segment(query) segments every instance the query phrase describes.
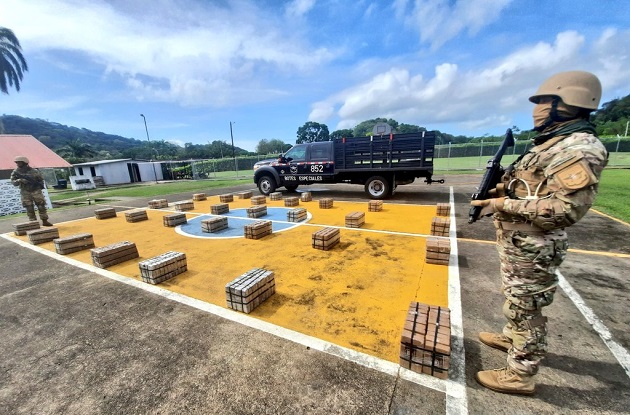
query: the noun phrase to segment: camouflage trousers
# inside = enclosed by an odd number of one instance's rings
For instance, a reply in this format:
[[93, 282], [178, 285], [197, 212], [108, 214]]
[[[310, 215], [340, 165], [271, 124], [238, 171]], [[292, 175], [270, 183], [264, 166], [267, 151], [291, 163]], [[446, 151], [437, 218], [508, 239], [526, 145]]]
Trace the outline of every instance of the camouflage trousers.
[[22, 190], [20, 193], [22, 206], [26, 209], [29, 220], [33, 221], [37, 220], [34, 206], [36, 206], [41, 220], [44, 221], [48, 220], [48, 216], [46, 206], [46, 201], [44, 196], [41, 190], [33, 191], [28, 191]]
[[503, 334], [512, 339], [512, 346], [508, 353], [507, 363], [512, 369], [521, 374], [534, 375], [538, 372], [540, 361], [545, 357], [547, 349], [547, 318], [542, 315], [542, 308], [552, 303], [558, 282], [556, 271], [565, 258], [568, 247], [567, 235], [564, 230], [555, 230], [542, 233], [497, 229], [497, 246], [501, 264], [502, 290], [506, 300], [503, 307], [503, 312], [508, 321], [503, 330]]

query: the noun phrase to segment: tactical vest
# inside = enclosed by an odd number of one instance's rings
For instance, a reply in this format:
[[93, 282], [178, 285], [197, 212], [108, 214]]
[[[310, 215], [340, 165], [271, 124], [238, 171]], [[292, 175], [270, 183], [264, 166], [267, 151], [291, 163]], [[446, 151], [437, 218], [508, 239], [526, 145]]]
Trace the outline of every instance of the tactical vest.
[[544, 154], [544, 152], [568, 136], [559, 136], [550, 139], [543, 143], [532, 148], [514, 163], [502, 179], [511, 198], [528, 199], [543, 198], [558, 190], [549, 188], [546, 177], [544, 173], [552, 158], [556, 154]]

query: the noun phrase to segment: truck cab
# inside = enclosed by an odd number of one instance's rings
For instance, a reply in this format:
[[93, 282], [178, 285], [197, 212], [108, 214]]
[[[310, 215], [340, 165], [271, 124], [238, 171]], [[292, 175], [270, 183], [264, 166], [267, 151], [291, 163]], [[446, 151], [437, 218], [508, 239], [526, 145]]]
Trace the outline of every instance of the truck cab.
[[263, 195], [268, 195], [283, 186], [290, 191], [294, 191], [301, 184], [321, 183], [334, 181], [334, 163], [333, 142], [312, 142], [314, 143], [297, 144], [284, 154], [279, 155], [278, 160], [255, 171], [254, 181]]

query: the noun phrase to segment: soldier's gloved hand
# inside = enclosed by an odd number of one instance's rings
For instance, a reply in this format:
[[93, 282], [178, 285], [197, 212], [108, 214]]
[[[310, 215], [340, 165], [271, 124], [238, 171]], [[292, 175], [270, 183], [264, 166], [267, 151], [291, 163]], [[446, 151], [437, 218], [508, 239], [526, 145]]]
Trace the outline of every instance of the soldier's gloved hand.
[[505, 198], [490, 198], [492, 199], [481, 200], [477, 200], [471, 201], [471, 206], [479, 206], [483, 208], [480, 213], [480, 217], [489, 216], [499, 211], [503, 211], [504, 202]]
[[505, 197], [506, 195], [505, 188], [505, 184], [503, 183], [498, 183], [496, 187], [492, 189], [488, 192], [490, 196], [494, 198], [501, 197]]

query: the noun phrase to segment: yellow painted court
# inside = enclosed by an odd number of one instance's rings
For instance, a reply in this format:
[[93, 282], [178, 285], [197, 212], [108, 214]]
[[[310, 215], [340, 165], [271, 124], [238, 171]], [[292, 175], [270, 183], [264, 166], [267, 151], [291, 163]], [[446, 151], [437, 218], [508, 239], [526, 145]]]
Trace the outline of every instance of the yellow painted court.
[[[436, 205], [405, 205], [384, 203], [381, 212], [368, 212], [368, 202], [343, 202], [335, 200], [333, 209], [319, 209], [318, 199], [298, 205], [309, 212], [309, 220], [298, 224], [286, 223], [286, 219], [270, 219], [286, 228], [258, 240], [245, 239], [241, 236], [221, 237], [188, 234], [163, 225], [163, 216], [174, 212], [173, 208], [147, 209], [149, 220], [129, 224], [121, 211], [116, 218], [100, 220], [93, 218], [57, 224], [61, 238], [79, 233], [92, 233], [97, 247], [129, 240], [137, 245], [140, 257], [107, 269], [122, 276], [140, 280], [138, 262], [171, 250], [186, 253], [189, 271], [163, 283], [159, 287], [226, 308], [225, 285], [237, 277], [253, 268], [265, 268], [275, 273], [276, 293], [248, 316], [390, 361], [398, 363], [402, 328], [410, 301], [415, 301], [448, 307], [448, 266], [425, 264], [426, 237], [430, 234], [431, 220], [436, 214]], [[315, 250], [311, 245], [311, 234], [327, 226], [341, 227], [341, 242], [330, 251]], [[185, 212], [191, 228], [202, 215], [209, 215], [211, 205], [220, 203], [217, 195], [202, 201], [194, 201], [194, 211]], [[250, 199], [235, 199], [229, 204], [228, 225], [238, 222], [236, 213], [251, 206]], [[359, 229], [344, 228], [345, 215], [353, 211], [365, 212], [365, 225]], [[66, 256], [92, 265], [89, 249]], [[284, 212], [284, 201], [267, 200], [268, 211]], [[53, 241], [38, 246], [55, 252]], [[14, 237], [28, 241], [26, 235]]]

